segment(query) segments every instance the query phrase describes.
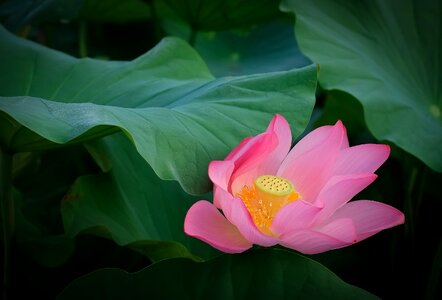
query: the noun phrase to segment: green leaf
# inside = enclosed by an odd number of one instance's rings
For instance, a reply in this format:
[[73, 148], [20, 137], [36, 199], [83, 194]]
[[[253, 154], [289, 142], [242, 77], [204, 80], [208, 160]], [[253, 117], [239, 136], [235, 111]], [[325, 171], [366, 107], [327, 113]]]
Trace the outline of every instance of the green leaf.
[[363, 105], [367, 125], [377, 139], [390, 141], [414, 155], [435, 170], [442, 172], [442, 91], [441, 87], [442, 53], [440, 46], [441, 26], [441, 1], [435, 1], [327, 1], [323, 0], [311, 1], [285, 0], [283, 4], [284, 9], [295, 11], [297, 19], [295, 28], [298, 42], [302, 51], [311, 59], [321, 65], [319, 81], [325, 89], [339, 89], [347, 92], [356, 97]]
[[253, 74], [286, 70], [307, 65], [311, 62], [304, 56], [300, 52], [295, 41], [292, 22], [285, 20], [278, 20], [271, 22], [261, 24], [248, 31], [225, 31], [205, 33], [204, 32], [198, 33], [195, 44], [195, 48], [206, 62], [213, 73], [218, 76]]
[[94, 175], [81, 176], [66, 195], [61, 205], [61, 209], [65, 231], [67, 236], [73, 237], [82, 232], [92, 233], [112, 239], [118, 244], [128, 246], [148, 256], [151, 260], [156, 261], [166, 258], [186, 256], [197, 259], [194, 255], [206, 258], [218, 253], [208, 245], [184, 234], [184, 218], [187, 211], [193, 203], [200, 199], [210, 199], [211, 195], [193, 197], [185, 193], [175, 181], [164, 181], [160, 179], [138, 153], [128, 139], [122, 134], [116, 134], [88, 144], [87, 147], [99, 164], [106, 167], [107, 172]]
[[0, 145], [12, 151], [26, 151], [60, 146], [56, 144], [82, 142], [120, 130], [124, 131], [133, 142], [141, 155], [161, 178], [178, 180], [187, 192], [198, 195], [209, 190], [210, 186], [207, 176], [207, 166], [211, 160], [224, 158], [243, 138], [263, 131], [275, 113], [283, 114], [292, 126], [292, 132], [296, 136], [305, 128], [312, 110], [316, 85], [316, 68], [312, 66], [303, 69], [241, 77], [227, 77], [214, 79], [203, 62], [192, 48], [179, 39], [171, 38], [166, 39], [148, 53], [130, 62], [104, 61], [89, 59], [76, 59], [64, 54], [12, 36], [4, 30], [0, 30], [0, 62], [3, 67], [0, 76], [0, 95], [8, 97], [0, 97], [0, 123]]
[[136, 299], [143, 298], [166, 299], [378, 299], [377, 297], [361, 289], [344, 282], [329, 270], [318, 263], [296, 253], [274, 249], [265, 249], [252, 251], [237, 255], [223, 255], [203, 263], [197, 263], [187, 259], [170, 259], [152, 265], [136, 273], [128, 273], [120, 269], [102, 269], [81, 277], [70, 284], [57, 298], [61, 300], [66, 299], [79, 299], [85, 296], [96, 299]]

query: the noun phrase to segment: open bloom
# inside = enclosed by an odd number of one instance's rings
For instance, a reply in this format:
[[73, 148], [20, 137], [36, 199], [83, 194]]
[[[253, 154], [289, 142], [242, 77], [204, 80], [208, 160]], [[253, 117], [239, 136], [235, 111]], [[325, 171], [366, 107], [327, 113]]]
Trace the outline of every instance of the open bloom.
[[223, 161], [212, 161], [209, 166], [209, 176], [214, 185], [214, 204], [204, 200], [199, 201], [190, 208], [186, 216], [184, 225], [186, 233], [203, 241], [224, 252], [231, 253], [243, 252], [254, 245], [271, 246], [279, 244], [306, 254], [313, 254], [347, 246], [362, 240], [384, 229], [404, 223], [404, 216], [399, 210], [382, 203], [368, 200], [348, 201], [376, 179], [374, 172], [388, 158], [390, 150], [387, 145], [367, 144], [349, 147], [345, 128], [339, 120], [334, 126], [323, 126], [313, 131], [306, 136], [290, 150], [292, 137], [288, 123], [282, 116], [276, 115], [264, 133], [244, 139]]

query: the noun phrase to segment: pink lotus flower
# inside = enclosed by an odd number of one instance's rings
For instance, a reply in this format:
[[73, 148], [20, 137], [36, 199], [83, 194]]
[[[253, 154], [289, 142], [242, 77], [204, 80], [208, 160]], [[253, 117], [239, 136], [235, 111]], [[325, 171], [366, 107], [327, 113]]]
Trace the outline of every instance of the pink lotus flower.
[[194, 204], [187, 213], [184, 226], [187, 234], [203, 241], [224, 252], [237, 253], [247, 250], [254, 244], [268, 246], [279, 244], [306, 254], [313, 254], [347, 246], [365, 239], [382, 230], [404, 223], [404, 216], [399, 210], [382, 203], [368, 200], [348, 201], [374, 181], [377, 176], [373, 172], [384, 163], [390, 152], [388, 145], [368, 144], [349, 147], [345, 128], [339, 120], [334, 126], [323, 126], [306, 135], [289, 153], [292, 138], [289, 125], [282, 116], [276, 115], [264, 133], [244, 139], [223, 161], [212, 161], [209, 166], [209, 176], [214, 185], [214, 203], [202, 200]]

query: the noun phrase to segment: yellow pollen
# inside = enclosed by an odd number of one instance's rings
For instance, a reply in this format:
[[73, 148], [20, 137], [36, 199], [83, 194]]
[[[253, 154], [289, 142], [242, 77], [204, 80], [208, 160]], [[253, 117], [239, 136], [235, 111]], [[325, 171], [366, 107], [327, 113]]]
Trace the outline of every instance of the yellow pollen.
[[258, 229], [263, 233], [270, 236], [273, 235], [270, 228], [274, 217], [283, 206], [298, 199], [299, 195], [294, 189], [292, 183], [288, 180], [278, 176], [268, 175], [264, 175], [257, 178], [252, 187], [244, 186], [236, 196], [240, 197], [251, 215], [254, 222]]

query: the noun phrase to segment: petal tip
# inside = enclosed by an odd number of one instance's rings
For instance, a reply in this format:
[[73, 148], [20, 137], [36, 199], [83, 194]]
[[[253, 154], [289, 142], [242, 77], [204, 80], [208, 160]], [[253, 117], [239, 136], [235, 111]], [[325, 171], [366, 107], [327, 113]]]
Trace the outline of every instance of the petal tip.
[[213, 204], [205, 200], [200, 200], [191, 206], [185, 217], [184, 226], [184, 232], [190, 236], [198, 239], [225, 253], [240, 253], [252, 247], [252, 243], [245, 239], [234, 225], [229, 222], [218, 210]]
[[337, 120], [337, 121], [334, 126], [336, 126], [336, 127], [341, 129], [346, 130], [346, 129], [342, 121], [341, 120]]
[[389, 145], [385, 144], [380, 144], [383, 148], [385, 153], [386, 159], [388, 158], [391, 152], [391, 147]]
[[399, 216], [398, 220], [398, 224], [396, 225], [401, 225], [405, 223], [405, 216], [402, 212], [398, 210]]
[[270, 130], [270, 128], [274, 129], [276, 126], [281, 127], [281, 126], [286, 128], [290, 128], [290, 125], [289, 125], [287, 120], [281, 115], [279, 114], [275, 114], [275, 115], [272, 119], [268, 127]]
[[346, 135], [347, 133], [347, 131], [345, 126], [341, 120], [338, 120], [335, 124], [335, 126], [339, 129]]

